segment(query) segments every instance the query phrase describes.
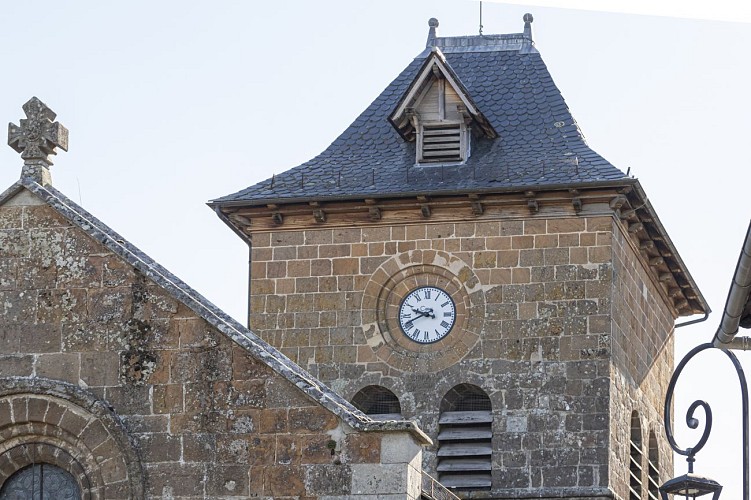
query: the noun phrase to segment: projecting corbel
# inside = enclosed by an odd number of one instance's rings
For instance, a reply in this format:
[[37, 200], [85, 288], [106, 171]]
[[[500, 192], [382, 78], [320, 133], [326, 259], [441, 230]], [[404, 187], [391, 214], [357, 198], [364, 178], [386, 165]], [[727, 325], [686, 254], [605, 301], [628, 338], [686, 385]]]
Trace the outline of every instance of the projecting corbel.
[[640, 249], [644, 251], [646, 251], [651, 250], [655, 248], [655, 244], [653, 240], [649, 239], [651, 240], [642, 240], [640, 243]]
[[574, 209], [575, 212], [577, 213], [581, 212], [582, 208], [582, 203], [581, 198], [577, 197], [573, 197], [575, 198], [572, 198], [572, 205]]
[[636, 215], [636, 211], [635, 209], [631, 209], [629, 210], [625, 210], [620, 212], [619, 217], [623, 220], [628, 220], [634, 218]]
[[475, 194], [471, 194], [469, 195], [471, 207], [473, 215], [482, 215], [484, 211], [484, 208], [482, 204], [479, 199], [479, 196]]
[[681, 300], [677, 300], [674, 302], [674, 306], [677, 310], [681, 310], [687, 308], [689, 304], [687, 300], [685, 299], [679, 299]]
[[580, 191], [574, 188], [567, 190], [572, 197], [572, 205], [576, 213], [579, 213], [582, 209], [582, 201], [580, 197]]
[[428, 202], [429, 200], [427, 196], [421, 195], [416, 197], [418, 202], [421, 204], [420, 209], [423, 217], [428, 219], [431, 215], [431, 211]]
[[644, 225], [640, 222], [634, 222], [636, 223], [629, 224], [628, 227], [628, 232], [631, 233], [635, 233], [644, 230]]
[[279, 212], [273, 212], [272, 215], [272, 220], [275, 224], [280, 225], [283, 223], [283, 217], [281, 213]]
[[380, 220], [382, 216], [380, 208], [376, 206], [376, 199], [364, 199], [365, 203], [368, 207], [369, 217], [371, 221], [376, 221]]
[[609, 205], [611, 209], [616, 211], [620, 210], [623, 205], [627, 203], [627, 201], [628, 201], [626, 197], [622, 195], [617, 195], [619, 196], [615, 196], [610, 202]]
[[649, 260], [649, 265], [652, 266], [659, 266], [663, 264], [664, 264], [664, 258], [661, 256], [656, 256], [658, 257], [654, 257]]
[[528, 191], [524, 193], [527, 198], [527, 205], [529, 209], [532, 213], [537, 213], [539, 210], [539, 204], [538, 202], [535, 198], [535, 193], [532, 191]]
[[249, 225], [251, 224], [251, 220], [246, 217], [240, 215], [234, 214], [233, 214], [229, 216], [229, 219], [238, 224], [245, 225]]
[[312, 201], [308, 204], [314, 208], [313, 214], [315, 222], [322, 223], [326, 221], [326, 215], [324, 211], [320, 207], [320, 203], [316, 201]]

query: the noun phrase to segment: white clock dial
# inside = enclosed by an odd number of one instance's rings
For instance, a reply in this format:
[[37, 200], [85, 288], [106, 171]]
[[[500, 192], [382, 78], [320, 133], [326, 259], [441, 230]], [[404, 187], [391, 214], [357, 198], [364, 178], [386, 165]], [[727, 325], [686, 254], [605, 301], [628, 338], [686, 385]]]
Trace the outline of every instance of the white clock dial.
[[456, 317], [456, 311], [454, 302], [447, 292], [439, 288], [431, 286], [423, 286], [413, 290], [402, 300], [399, 310], [399, 324], [405, 335], [414, 342], [425, 344], [436, 342], [448, 335], [455, 323]]

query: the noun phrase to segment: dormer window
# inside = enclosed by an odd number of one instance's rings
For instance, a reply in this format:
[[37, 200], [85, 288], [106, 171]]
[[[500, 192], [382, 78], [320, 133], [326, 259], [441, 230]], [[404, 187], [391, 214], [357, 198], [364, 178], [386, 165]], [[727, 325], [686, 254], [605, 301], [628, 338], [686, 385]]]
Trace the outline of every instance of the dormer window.
[[417, 76], [401, 99], [399, 104], [388, 118], [406, 141], [416, 141], [416, 163], [420, 165], [455, 164], [464, 162], [470, 157], [472, 130], [478, 135], [493, 138], [497, 137], [495, 130], [473, 102], [466, 90], [446, 61], [439, 49], [434, 48], [426, 60]]

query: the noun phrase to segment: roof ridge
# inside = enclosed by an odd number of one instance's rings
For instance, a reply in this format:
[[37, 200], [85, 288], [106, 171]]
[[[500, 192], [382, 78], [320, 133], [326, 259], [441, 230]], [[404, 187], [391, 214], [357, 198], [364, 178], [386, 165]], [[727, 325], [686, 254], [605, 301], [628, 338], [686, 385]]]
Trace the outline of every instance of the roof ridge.
[[[523, 17], [524, 25], [524, 31], [520, 33], [496, 34], [482, 34], [482, 25], [478, 35], [466, 35], [443, 37], [437, 36], [437, 29], [440, 21], [432, 17], [429, 21], [429, 31], [426, 48], [437, 47], [442, 49], [446, 52], [476, 52], [499, 51], [518, 51], [524, 53], [530, 53], [537, 52], [534, 46], [531, 27], [533, 16], [526, 13]], [[423, 57], [424, 52], [418, 57]]]
[[433, 45], [428, 48], [435, 47], [439, 48], [445, 53], [474, 52], [485, 52], [514, 51], [522, 53], [537, 53], [533, 40], [523, 33], [515, 33], [513, 34], [472, 35], [445, 37], [437, 37], [432, 40]]

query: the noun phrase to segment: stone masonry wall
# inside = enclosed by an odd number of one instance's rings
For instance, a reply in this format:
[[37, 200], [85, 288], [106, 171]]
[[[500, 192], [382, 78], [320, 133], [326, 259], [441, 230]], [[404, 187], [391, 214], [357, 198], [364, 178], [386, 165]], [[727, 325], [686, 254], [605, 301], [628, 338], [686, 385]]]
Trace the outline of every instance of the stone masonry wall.
[[655, 434], [659, 448], [660, 485], [673, 476], [673, 454], [668, 445], [662, 423], [664, 400], [674, 363], [673, 329], [674, 319], [673, 314], [663, 299], [651, 275], [637, 258], [637, 251], [626, 230], [619, 224], [614, 223], [613, 256], [614, 282], [611, 380], [611, 404], [612, 431], [610, 436], [612, 477], [611, 484], [619, 498], [629, 498], [629, 445], [632, 412], [637, 411], [641, 422], [642, 452], [644, 456], [642, 482], [645, 488], [643, 498], [647, 497], [646, 488], [648, 483], [646, 458], [648, 453], [650, 431]]
[[[537, 497], [573, 497], [603, 490], [608, 484], [612, 267], [611, 216], [536, 217], [527, 219], [447, 223], [273, 231], [252, 233], [250, 328], [349, 399], [368, 384], [382, 385], [400, 398], [403, 416], [415, 420], [434, 439], [437, 434], [441, 399], [452, 387], [464, 383], [477, 385], [490, 396], [493, 407], [493, 495], [517, 495], [533, 489]], [[424, 368], [431, 363], [395, 363], [378, 349], [384, 344], [363, 324], [370, 283], [400, 265], [418, 265], [421, 259], [445, 263], [467, 291], [467, 309], [473, 309], [462, 360], [436, 372]], [[428, 472], [436, 471], [435, 446], [426, 450], [424, 464]], [[436, 353], [425, 347], [425, 359], [445, 359], [453, 353]]]
[[21, 465], [30, 463], [32, 452], [72, 472], [90, 490], [86, 498], [307, 498], [351, 498], [375, 492], [386, 498], [418, 498], [421, 450], [406, 433], [356, 432], [232, 341], [47, 206], [26, 193], [0, 207], [0, 433], [0, 484]]

